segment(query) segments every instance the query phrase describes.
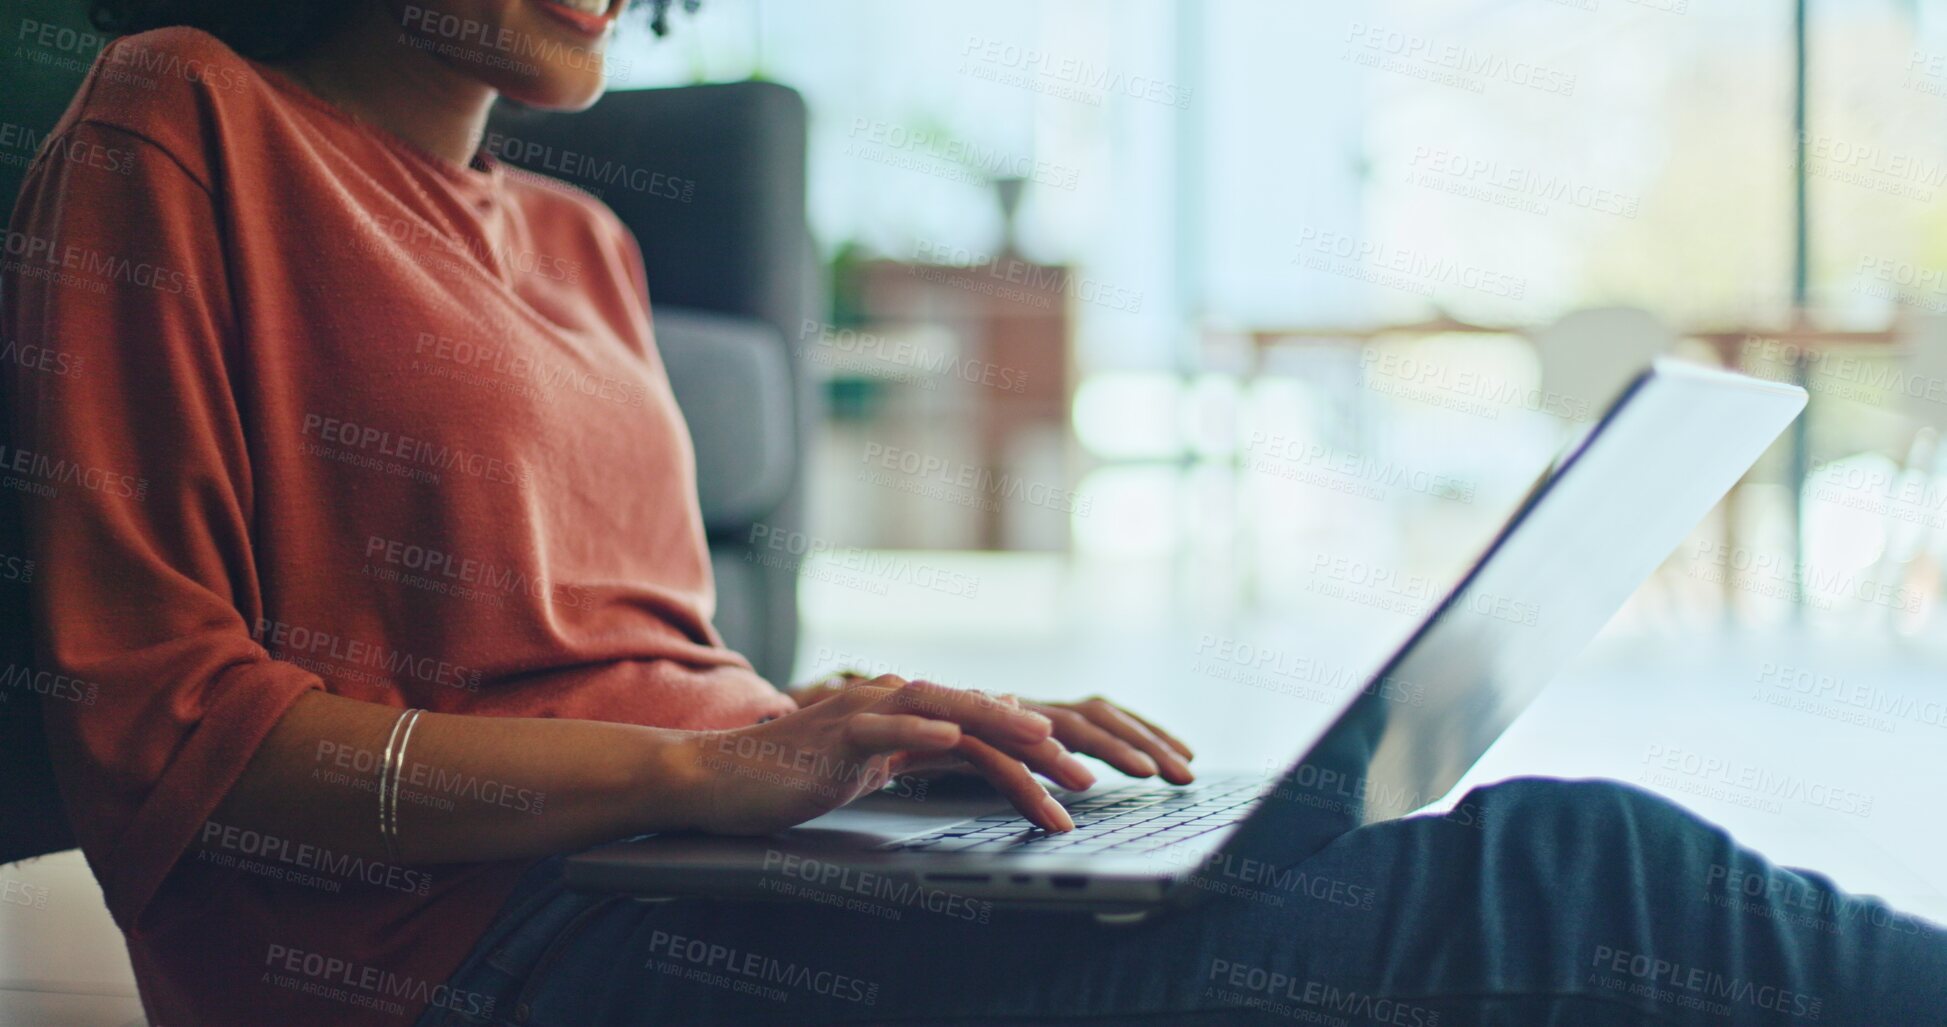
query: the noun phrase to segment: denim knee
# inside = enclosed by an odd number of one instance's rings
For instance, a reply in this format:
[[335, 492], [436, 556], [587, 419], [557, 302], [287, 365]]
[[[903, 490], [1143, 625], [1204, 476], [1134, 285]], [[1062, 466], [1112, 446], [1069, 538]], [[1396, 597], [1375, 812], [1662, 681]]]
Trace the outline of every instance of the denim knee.
[[1634, 847], [1659, 844], [1679, 835], [1692, 838], [1701, 831], [1714, 839], [1723, 839], [1722, 831], [1674, 803], [1634, 785], [1612, 780], [1524, 777], [1472, 789], [1447, 815], [1448, 819], [1506, 837], [1597, 844], [1622, 844]]

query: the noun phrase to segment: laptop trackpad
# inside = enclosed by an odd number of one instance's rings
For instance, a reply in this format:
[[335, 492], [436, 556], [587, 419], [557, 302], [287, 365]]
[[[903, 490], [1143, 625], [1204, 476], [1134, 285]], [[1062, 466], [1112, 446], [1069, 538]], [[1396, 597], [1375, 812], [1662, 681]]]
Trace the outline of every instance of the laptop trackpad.
[[842, 838], [853, 844], [866, 841], [887, 842], [937, 830], [958, 822], [995, 813], [1014, 812], [1009, 803], [993, 794], [921, 798], [903, 797], [890, 792], [880, 792], [818, 817], [784, 833], [787, 838], [830, 841]]

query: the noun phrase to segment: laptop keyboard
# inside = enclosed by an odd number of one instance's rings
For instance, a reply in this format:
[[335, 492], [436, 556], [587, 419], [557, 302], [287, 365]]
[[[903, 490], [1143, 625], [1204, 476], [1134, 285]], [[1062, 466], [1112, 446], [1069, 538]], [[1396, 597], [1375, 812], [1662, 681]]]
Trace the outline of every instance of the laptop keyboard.
[[1016, 813], [998, 813], [959, 823], [934, 832], [886, 844], [883, 850], [1002, 854], [1060, 852], [1064, 854], [1153, 852], [1232, 825], [1248, 813], [1259, 794], [1272, 784], [1259, 776], [1183, 787], [1164, 784], [1133, 784], [1065, 803], [1076, 826], [1074, 831], [1058, 834], [1044, 832]]

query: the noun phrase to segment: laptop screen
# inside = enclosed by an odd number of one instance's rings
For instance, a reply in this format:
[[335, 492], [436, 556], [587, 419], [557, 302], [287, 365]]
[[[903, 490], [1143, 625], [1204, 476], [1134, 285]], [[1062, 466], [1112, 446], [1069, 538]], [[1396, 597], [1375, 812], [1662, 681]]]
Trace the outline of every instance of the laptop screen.
[[1628, 384], [1598, 422], [1545, 473], [1467, 573], [1279, 782], [1242, 826], [1236, 844], [1262, 832], [1289, 856], [1306, 854], [1353, 827], [1406, 815], [1442, 799], [1531, 702], [1558, 670], [1582, 648], [1748, 470], [1805, 406], [1804, 390], [1672, 361], [1659, 361]]

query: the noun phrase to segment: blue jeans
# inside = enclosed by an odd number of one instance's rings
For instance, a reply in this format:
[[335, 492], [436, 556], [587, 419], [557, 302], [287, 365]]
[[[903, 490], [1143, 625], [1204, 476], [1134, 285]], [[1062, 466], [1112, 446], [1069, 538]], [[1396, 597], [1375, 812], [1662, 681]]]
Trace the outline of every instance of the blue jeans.
[[564, 1027], [616, 1024], [913, 1023], [1383, 1024], [1388, 1025], [1832, 1024], [1883, 1027], [1947, 1024], [1947, 931], [1844, 893], [1820, 876], [1774, 867], [1707, 822], [1650, 794], [1616, 783], [1524, 779], [1475, 790], [1453, 814], [1415, 817], [1353, 830], [1295, 865], [1235, 859], [1198, 868], [1206, 903], [1131, 926], [1102, 925], [1087, 916], [997, 908], [944, 896], [891, 896], [856, 880], [805, 888], [818, 900], [776, 903], [688, 900], [654, 903], [568, 891], [558, 882], [559, 860], [538, 863], [451, 984], [477, 1008], [492, 1001], [488, 1020], [435, 1008], [421, 1027], [487, 1023]]

